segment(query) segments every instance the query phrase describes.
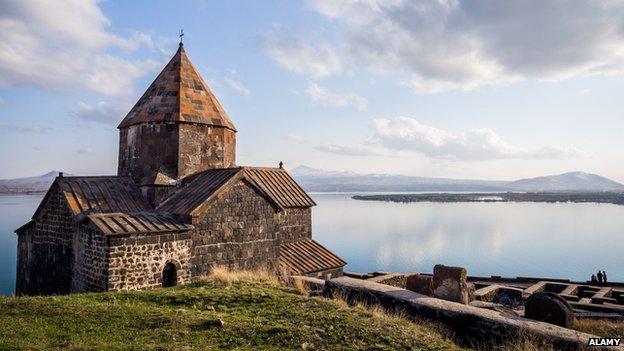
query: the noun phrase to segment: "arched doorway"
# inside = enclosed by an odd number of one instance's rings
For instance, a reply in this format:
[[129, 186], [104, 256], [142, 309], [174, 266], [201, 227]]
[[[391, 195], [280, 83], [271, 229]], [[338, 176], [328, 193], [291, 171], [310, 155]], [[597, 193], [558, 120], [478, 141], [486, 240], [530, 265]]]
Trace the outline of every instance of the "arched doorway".
[[162, 274], [162, 286], [164, 287], [168, 287], [175, 286], [177, 283], [177, 269], [173, 262], [169, 262], [164, 266]]

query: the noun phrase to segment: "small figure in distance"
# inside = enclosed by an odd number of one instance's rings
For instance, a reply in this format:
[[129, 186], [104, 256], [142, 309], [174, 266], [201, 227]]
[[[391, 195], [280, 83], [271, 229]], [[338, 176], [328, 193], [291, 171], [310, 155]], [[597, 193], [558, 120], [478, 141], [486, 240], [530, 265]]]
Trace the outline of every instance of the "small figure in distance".
[[597, 278], [595, 274], [592, 274], [591, 277], [591, 283], [596, 284], [598, 282]]
[[607, 282], [607, 275], [605, 271], [603, 269], [602, 273], [603, 277], [603, 283], [606, 284]]
[[599, 270], [597, 273], [598, 284], [599, 282], [600, 286], [603, 282], [603, 275], [601, 271]]

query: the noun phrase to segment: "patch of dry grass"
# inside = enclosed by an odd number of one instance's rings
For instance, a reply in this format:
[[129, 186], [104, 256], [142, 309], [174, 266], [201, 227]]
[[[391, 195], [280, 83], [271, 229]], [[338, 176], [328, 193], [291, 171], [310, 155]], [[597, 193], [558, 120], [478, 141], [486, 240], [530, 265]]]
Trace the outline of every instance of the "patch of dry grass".
[[219, 266], [213, 268], [211, 274], [208, 275], [201, 278], [200, 281], [214, 281], [223, 283], [229, 285], [243, 281], [246, 282], [266, 282], [276, 284], [280, 283], [278, 277], [267, 269], [262, 268], [253, 270], [233, 270], [227, 267]]
[[556, 351], [553, 345], [543, 340], [539, 340], [528, 336], [524, 336], [514, 342], [491, 347], [489, 348], [485, 348], [482, 350], [507, 351]]
[[290, 281], [290, 283], [297, 293], [304, 296], [308, 296], [309, 295], [309, 291], [308, 287], [304, 281], [301, 277], [293, 277]]
[[575, 321], [574, 329], [587, 333], [592, 334], [603, 337], [612, 338], [624, 338], [624, 321], [597, 320], [589, 319], [584, 319]]

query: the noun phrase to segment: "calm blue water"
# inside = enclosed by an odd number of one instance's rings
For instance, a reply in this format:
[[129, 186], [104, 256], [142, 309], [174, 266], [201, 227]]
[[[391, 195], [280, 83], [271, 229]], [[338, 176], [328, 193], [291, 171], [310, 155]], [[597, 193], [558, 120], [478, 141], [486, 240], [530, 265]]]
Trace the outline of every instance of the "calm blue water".
[[[349, 262], [348, 270], [366, 272], [378, 270], [391, 271], [430, 271], [436, 263], [465, 266], [471, 275], [484, 275], [562, 277], [585, 280], [596, 269], [606, 270], [610, 280], [624, 281], [624, 206], [601, 204], [482, 203], [421, 203], [401, 204], [381, 202], [357, 201], [350, 198], [353, 194], [311, 194], [318, 205], [313, 211], [313, 237]], [[12, 294], [14, 287], [16, 255], [16, 235], [12, 232], [30, 218], [42, 196], [0, 196], [0, 294]]]
[[377, 270], [431, 272], [436, 263], [464, 266], [470, 275], [535, 276], [586, 279], [597, 269], [605, 270], [611, 281], [624, 281], [624, 206], [607, 204], [487, 203], [399, 203], [360, 201], [349, 199], [354, 194], [312, 194], [318, 205], [313, 211], [313, 231], [315, 239], [328, 247], [349, 262], [347, 269], [352, 271], [369, 272]]

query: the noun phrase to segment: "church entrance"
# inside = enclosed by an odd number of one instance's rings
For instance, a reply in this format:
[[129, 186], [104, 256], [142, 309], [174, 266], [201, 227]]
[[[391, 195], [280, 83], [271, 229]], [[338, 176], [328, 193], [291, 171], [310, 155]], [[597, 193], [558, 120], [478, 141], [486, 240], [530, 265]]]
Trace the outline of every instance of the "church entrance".
[[175, 286], [177, 283], [177, 270], [175, 265], [171, 262], [168, 262], [163, 269], [162, 278], [162, 286], [164, 287], [168, 287]]

